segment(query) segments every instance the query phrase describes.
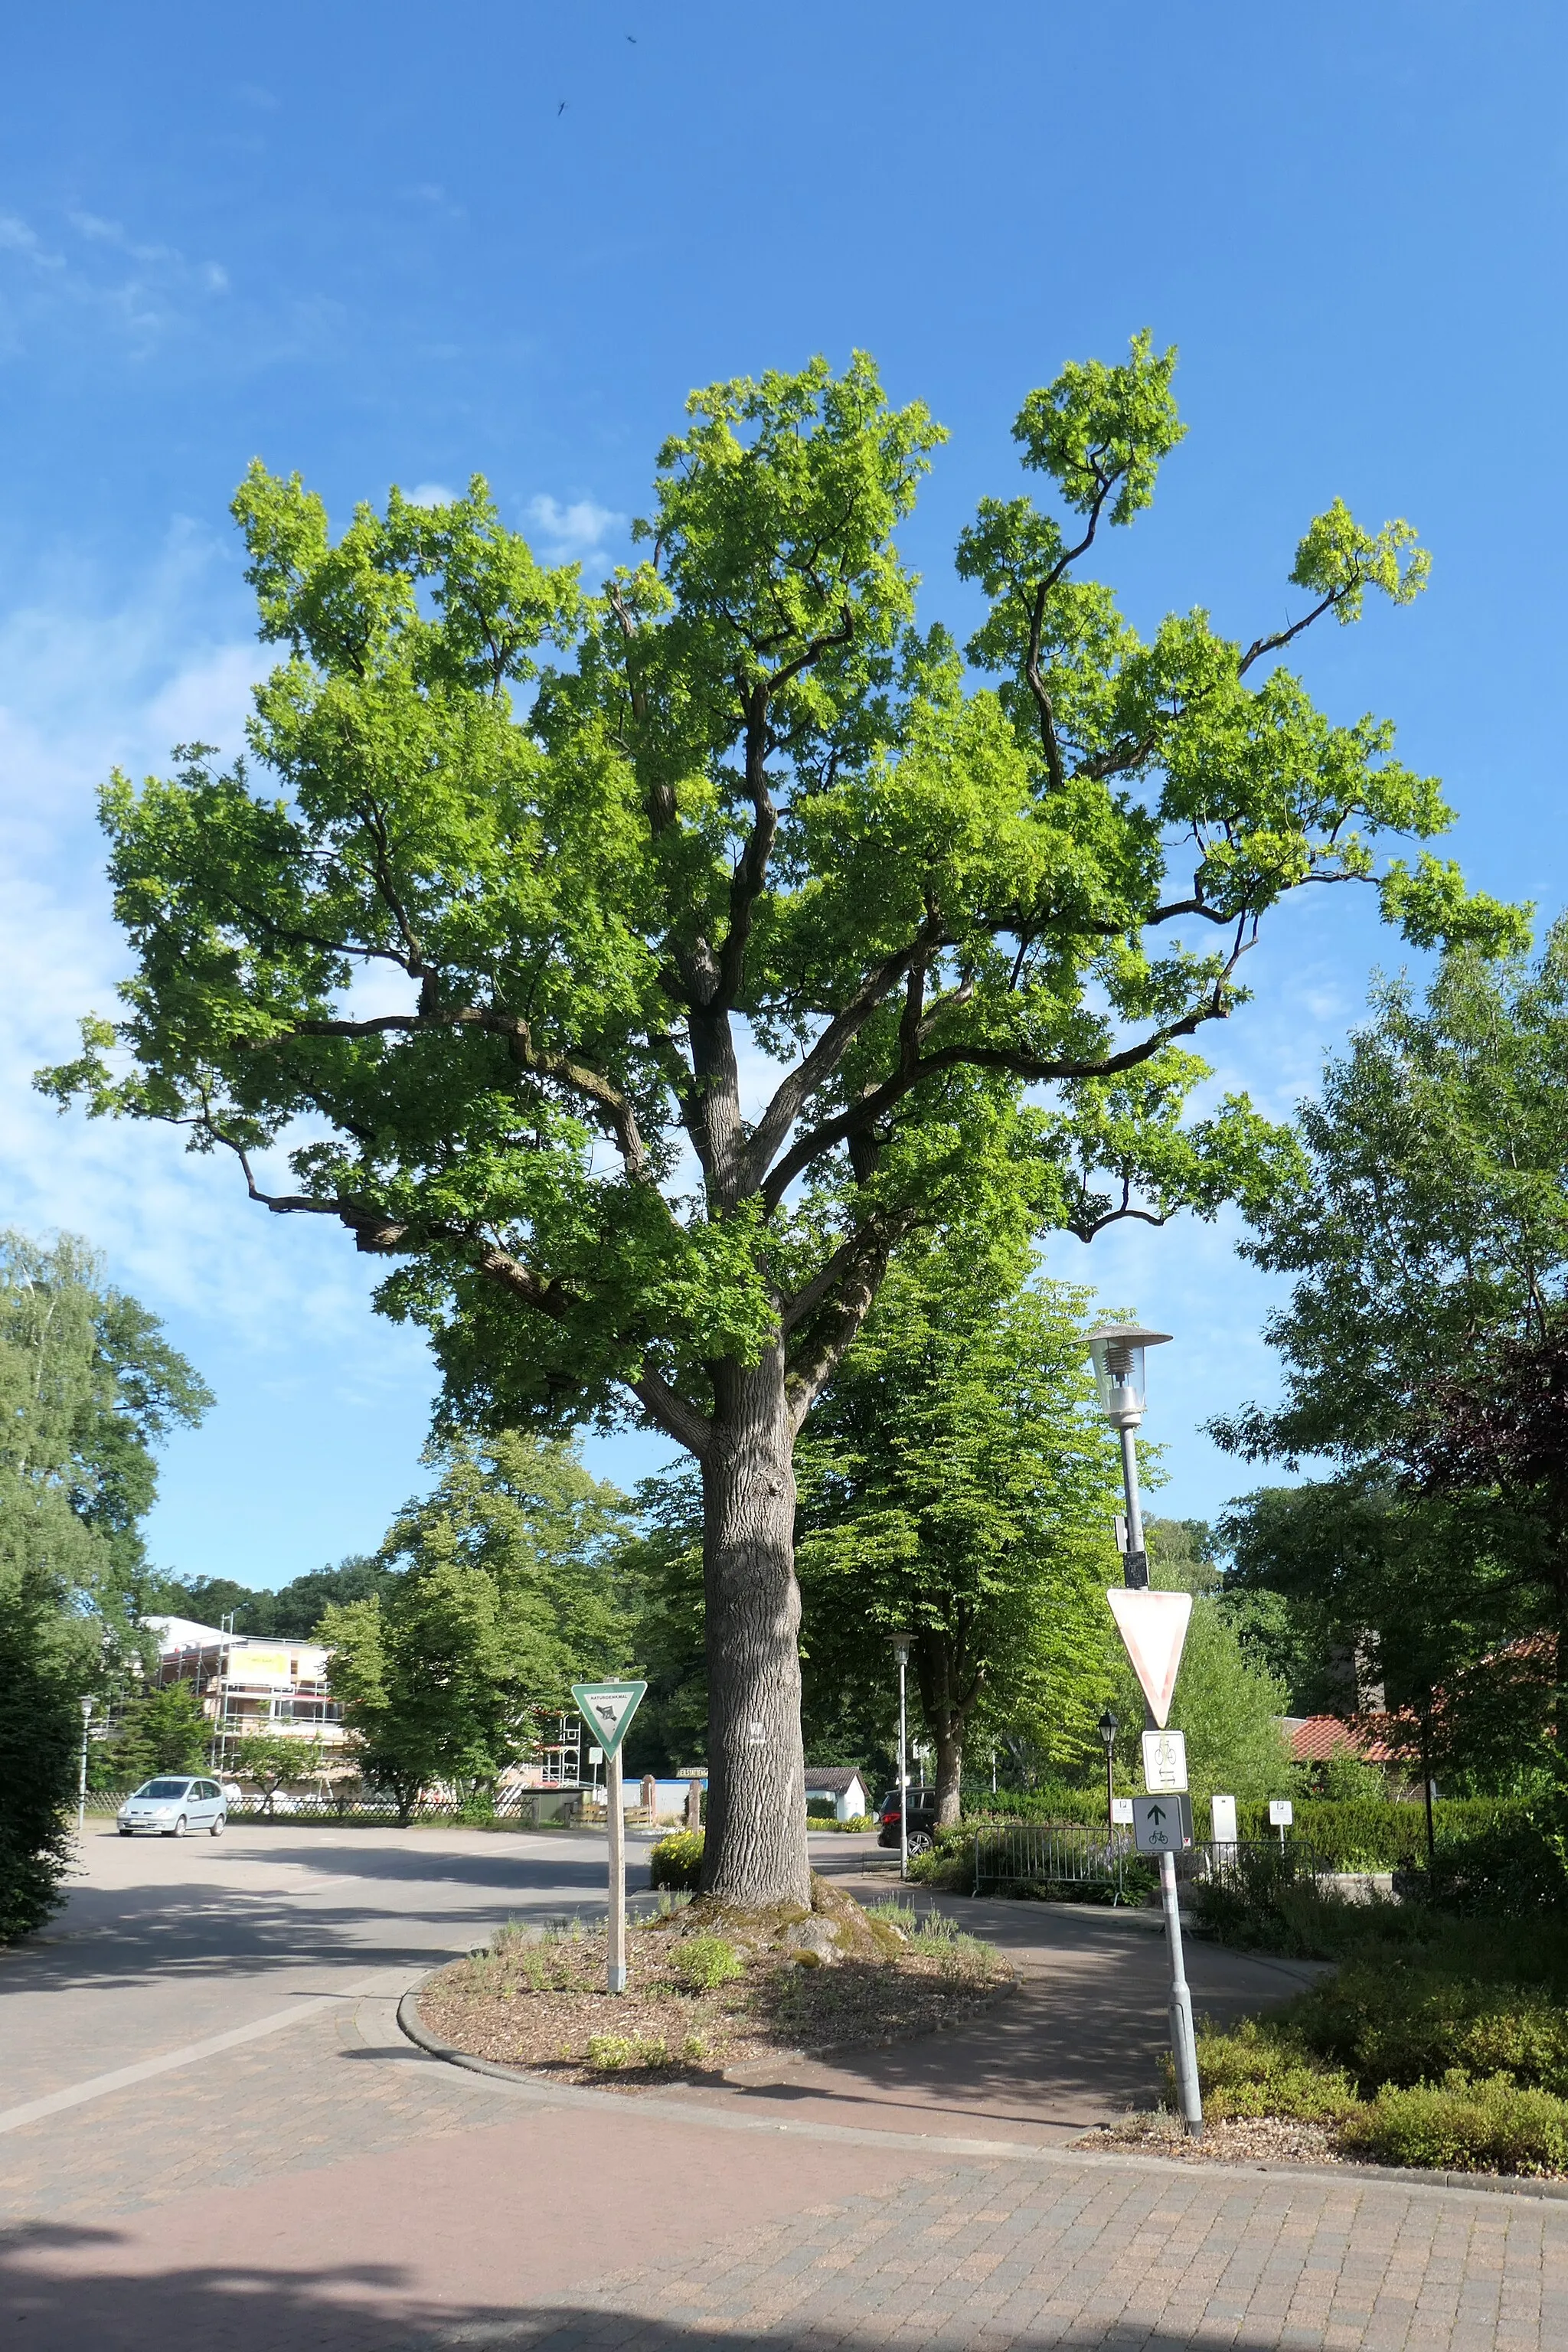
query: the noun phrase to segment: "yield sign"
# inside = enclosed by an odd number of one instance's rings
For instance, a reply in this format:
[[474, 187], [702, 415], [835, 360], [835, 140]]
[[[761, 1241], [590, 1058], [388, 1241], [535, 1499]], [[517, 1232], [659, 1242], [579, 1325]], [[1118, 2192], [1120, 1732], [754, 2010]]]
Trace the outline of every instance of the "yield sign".
[[616, 1756], [647, 1686], [645, 1681], [594, 1685], [573, 1685], [573, 1696], [580, 1711], [607, 1759]]
[[1165, 1727], [1192, 1607], [1191, 1593], [1125, 1587], [1108, 1591], [1107, 1598], [1127, 1651], [1158, 1727]]

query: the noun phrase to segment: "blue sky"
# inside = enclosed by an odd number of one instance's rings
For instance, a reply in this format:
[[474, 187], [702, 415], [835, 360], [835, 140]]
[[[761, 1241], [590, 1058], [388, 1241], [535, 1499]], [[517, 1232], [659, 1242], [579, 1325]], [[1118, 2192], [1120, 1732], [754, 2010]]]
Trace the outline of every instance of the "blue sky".
[[[79, 1013], [108, 1006], [123, 955], [108, 915], [91, 795], [111, 763], [144, 772], [193, 736], [235, 747], [260, 659], [226, 504], [249, 457], [302, 473], [342, 519], [355, 499], [488, 474], [505, 514], [550, 553], [613, 561], [688, 388], [713, 377], [869, 348], [896, 398], [924, 396], [952, 433], [906, 538], [927, 616], [966, 622], [951, 550], [978, 496], [1018, 487], [1008, 426], [1025, 394], [1073, 356], [1117, 357], [1137, 327], [1178, 343], [1188, 437], [1110, 566], [1137, 621], [1198, 603], [1248, 637], [1294, 610], [1286, 577], [1300, 529], [1338, 494], [1367, 522], [1407, 515], [1436, 553], [1432, 589], [1415, 608], [1307, 642], [1300, 669], [1336, 716], [1392, 715], [1405, 758], [1445, 777], [1472, 878], [1555, 914], [1567, 897], [1556, 703], [1564, 629], [1563, 274], [1568, 33], [1560, 7], [1383, 0], [1291, 11], [1152, 0], [980, 7], [802, 0], [786, 12], [694, 5], [280, 5], [238, 12], [149, 2], [13, 15], [0, 113], [0, 1223], [86, 1232], [210, 1379], [220, 1402], [203, 1432], [172, 1446], [151, 1538], [164, 1565], [270, 1584], [375, 1541], [417, 1472], [431, 1384], [421, 1344], [368, 1314], [369, 1277], [343, 1237], [247, 1210], [228, 1169], [185, 1156], [174, 1135], [59, 1118], [28, 1089], [32, 1068], [69, 1050]], [[1258, 1328], [1271, 1290], [1234, 1256], [1231, 1226], [1184, 1224], [1052, 1246], [1050, 1266], [1179, 1335], [1159, 1359], [1151, 1433], [1167, 1444], [1166, 1509], [1207, 1514], [1250, 1480], [1200, 1434], [1205, 1416], [1272, 1383]], [[1224, 1082], [1285, 1113], [1358, 1012], [1373, 965], [1399, 960], [1366, 902], [1342, 892], [1287, 911], [1253, 962], [1258, 1002], [1208, 1045]], [[629, 1480], [657, 1454], [636, 1436], [592, 1443], [595, 1465]]]

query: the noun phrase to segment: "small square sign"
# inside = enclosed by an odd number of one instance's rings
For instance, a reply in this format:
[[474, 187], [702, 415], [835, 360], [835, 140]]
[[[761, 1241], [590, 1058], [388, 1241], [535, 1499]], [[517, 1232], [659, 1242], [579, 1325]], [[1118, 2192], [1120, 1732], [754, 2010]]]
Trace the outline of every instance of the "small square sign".
[[1133, 1800], [1130, 1797], [1113, 1797], [1111, 1801], [1111, 1820], [1114, 1826], [1131, 1826], [1133, 1821]]
[[1141, 1853], [1154, 1853], [1188, 1850], [1194, 1843], [1190, 1800], [1184, 1793], [1133, 1799], [1133, 1822], [1136, 1850]]
[[1271, 1800], [1268, 1804], [1270, 1825], [1278, 1828], [1288, 1827], [1293, 1825], [1293, 1805], [1290, 1800]]
[[1146, 1789], [1151, 1794], [1185, 1791], [1188, 1785], [1184, 1738], [1181, 1732], [1146, 1730], [1142, 1735], [1143, 1772]]

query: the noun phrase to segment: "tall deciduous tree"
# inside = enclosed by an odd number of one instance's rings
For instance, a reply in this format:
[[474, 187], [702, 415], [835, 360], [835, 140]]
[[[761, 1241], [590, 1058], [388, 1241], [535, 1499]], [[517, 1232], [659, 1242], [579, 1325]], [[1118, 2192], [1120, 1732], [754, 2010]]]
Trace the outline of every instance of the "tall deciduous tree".
[[[988, 611], [969, 653], [999, 684], [973, 691], [942, 626], [921, 633], [895, 538], [942, 433], [922, 406], [889, 407], [869, 359], [709, 386], [662, 450], [640, 560], [585, 598], [574, 568], [541, 569], [477, 481], [450, 505], [362, 508], [335, 545], [319, 498], [256, 467], [237, 498], [265, 634], [285, 655], [258, 695], [251, 744], [269, 772], [262, 791], [191, 751], [174, 779], [111, 782], [102, 803], [119, 913], [138, 954], [121, 1024], [89, 1024], [81, 1059], [44, 1081], [63, 1097], [188, 1126], [195, 1148], [233, 1152], [254, 1200], [276, 1213], [331, 1217], [368, 1253], [402, 1259], [380, 1302], [433, 1332], [452, 1412], [506, 1423], [633, 1408], [692, 1453], [703, 1480], [710, 1738], [709, 1885], [734, 1899], [804, 1898], [793, 1442], [906, 1241], [959, 1226], [1100, 1228], [1253, 1195], [1269, 1180], [1270, 1134], [1240, 1101], [1184, 1125], [1184, 1104], [1205, 1068], [1182, 1042], [1237, 1007], [1241, 962], [1268, 909], [1307, 883], [1375, 878], [1384, 913], [1412, 939], [1509, 935], [1513, 919], [1427, 854], [1375, 870], [1375, 835], [1432, 836], [1449, 822], [1436, 786], [1397, 762], [1385, 722], [1331, 723], [1274, 656], [1320, 617], [1355, 620], [1369, 589], [1405, 603], [1425, 576], [1405, 524], [1364, 532], [1338, 503], [1309, 527], [1290, 573], [1305, 602], [1292, 625], [1238, 644], [1189, 612], [1142, 640], [1081, 567], [1103, 527], [1131, 522], [1180, 436], [1167, 354], [1139, 337], [1125, 365], [1076, 364], [1026, 399], [1014, 427], [1024, 464], [1054, 486], [1062, 520], [1022, 498], [985, 501], [958, 551]], [[291, 1188], [265, 1181], [258, 1156], [303, 1123]], [[776, 1066], [766, 1086], [742, 1089], [748, 1051]]]
[[935, 1782], [941, 1820], [959, 1818], [966, 1736], [977, 1721], [1021, 1730], [1064, 1759], [1086, 1748], [1112, 1674], [1104, 1589], [1115, 1568], [1110, 1530], [1120, 1491], [1120, 1456], [1102, 1421], [1088, 1410], [1092, 1390], [1083, 1338], [1085, 1295], [1059, 1286], [1022, 1288], [993, 1263], [943, 1251], [893, 1271], [801, 1441], [798, 1550], [807, 1654], [818, 1671], [835, 1654], [858, 1678], [889, 1682], [887, 1635], [909, 1629], [917, 1704], [935, 1748]]
[[1294, 1490], [1264, 1490], [1226, 1521], [1238, 1584], [1283, 1593], [1420, 1725], [1427, 1755], [1446, 1769], [1507, 1770], [1563, 1721], [1568, 1689], [1568, 1484], [1562, 1468], [1568, 1333], [1568, 926], [1558, 924], [1538, 960], [1491, 963], [1461, 950], [1445, 957], [1422, 1003], [1404, 981], [1378, 989], [1373, 1019], [1326, 1072], [1320, 1100], [1301, 1107], [1300, 1172], [1255, 1219], [1247, 1251], [1260, 1265], [1295, 1276], [1290, 1300], [1268, 1328], [1286, 1378], [1279, 1407], [1242, 1412], [1215, 1428], [1222, 1441], [1252, 1459], [1329, 1457], [1337, 1475]]
[[110, 1287], [87, 1244], [68, 1235], [46, 1247], [13, 1233], [0, 1234], [0, 1942], [37, 1926], [57, 1905], [68, 1855], [65, 1810], [75, 1791], [82, 1724], [78, 1697], [104, 1695], [106, 1669], [138, 1649], [132, 1620], [147, 1575], [139, 1526], [156, 1493], [154, 1447], [173, 1423], [195, 1423], [211, 1400], [204, 1385], [139, 1303]]

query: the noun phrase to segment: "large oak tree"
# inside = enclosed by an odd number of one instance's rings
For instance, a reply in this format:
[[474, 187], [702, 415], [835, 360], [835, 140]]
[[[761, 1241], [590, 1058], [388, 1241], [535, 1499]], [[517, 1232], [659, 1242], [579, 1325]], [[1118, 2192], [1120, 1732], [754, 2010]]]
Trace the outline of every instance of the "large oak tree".
[[[1305, 602], [1293, 625], [1240, 645], [1192, 611], [1142, 639], [1081, 566], [1103, 528], [1132, 521], [1180, 435], [1166, 355], [1140, 337], [1125, 365], [1076, 364], [1026, 399], [1014, 427], [1024, 465], [1054, 487], [1060, 520], [1022, 498], [984, 502], [957, 556], [985, 604], [970, 661], [998, 682], [976, 689], [942, 627], [915, 628], [914, 585], [894, 543], [941, 433], [922, 406], [889, 407], [869, 359], [710, 386], [661, 451], [640, 560], [584, 596], [574, 568], [541, 569], [478, 481], [449, 506], [362, 508], [335, 544], [320, 499], [256, 466], [237, 498], [265, 636], [282, 647], [250, 730], [265, 788], [193, 752], [173, 779], [111, 782], [103, 802], [118, 910], [137, 953], [120, 1024], [89, 1024], [82, 1057], [45, 1082], [93, 1106], [186, 1125], [195, 1148], [232, 1152], [253, 1199], [273, 1213], [334, 1218], [363, 1250], [395, 1259], [380, 1303], [431, 1329], [455, 1418], [521, 1422], [636, 1410], [694, 1454], [702, 1476], [710, 1720], [710, 1884], [742, 1900], [805, 1895], [792, 1444], [903, 1241], [918, 1229], [1069, 1228], [1088, 1237], [1113, 1217], [1205, 1211], [1267, 1182], [1271, 1138], [1243, 1102], [1184, 1125], [1183, 1105], [1205, 1068], [1183, 1042], [1239, 1003], [1238, 968], [1268, 909], [1308, 883], [1368, 877], [1407, 937], [1494, 936], [1510, 922], [1427, 854], [1374, 872], [1373, 836], [1436, 835], [1448, 822], [1436, 785], [1396, 762], [1385, 722], [1331, 723], [1273, 656], [1318, 618], [1355, 619], [1370, 587], [1405, 602], [1425, 572], [1405, 525], [1364, 533], [1338, 503], [1309, 527], [1290, 573]], [[266, 1182], [261, 1153], [291, 1143], [293, 1188]]]

